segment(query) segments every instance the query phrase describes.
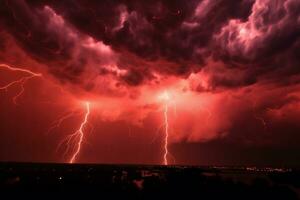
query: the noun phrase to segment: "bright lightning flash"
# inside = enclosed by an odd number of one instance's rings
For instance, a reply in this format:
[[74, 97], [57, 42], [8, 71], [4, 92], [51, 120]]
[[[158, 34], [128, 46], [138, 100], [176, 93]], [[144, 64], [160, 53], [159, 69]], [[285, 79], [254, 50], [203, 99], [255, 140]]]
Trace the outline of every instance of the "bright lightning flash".
[[42, 74], [33, 72], [27, 69], [26, 69], [15, 67], [10, 66], [6, 64], [0, 64], [0, 68], [3, 68], [9, 71], [19, 72], [21, 73], [25, 73], [29, 75], [25, 76], [24, 76], [3, 86], [0, 86], [0, 90], [7, 90], [14, 85], [19, 84], [21, 88], [21, 89], [13, 98], [14, 105], [15, 104], [17, 104], [17, 98], [18, 98], [22, 95], [25, 90], [24, 85], [27, 81], [35, 77], [42, 77]]
[[[72, 143], [73, 145], [74, 143], [73, 148], [74, 154], [73, 152], [71, 159], [70, 157], [69, 163], [73, 163], [75, 162], [77, 157], [80, 152], [85, 133], [86, 126], [88, 125], [88, 120], [90, 113], [90, 102], [85, 102], [85, 112], [83, 121], [80, 124], [79, 128], [72, 134], [67, 137], [62, 143], [66, 142], [68, 146], [67, 147], [67, 152], [70, 147]], [[22, 68], [17, 67], [13, 67], [9, 65], [0, 63], [0, 68], [3, 68], [3, 70], [22, 73], [24, 76], [3, 86], [0, 86], [0, 90], [7, 90], [11, 87], [15, 85], [19, 84], [21, 89], [13, 98], [14, 105], [15, 104], [17, 104], [17, 98], [18, 98], [22, 95], [25, 90], [24, 85], [27, 81], [35, 77], [42, 77], [42, 73], [36, 73], [30, 70]], [[74, 112], [71, 112], [57, 121], [49, 130], [48, 132], [55, 128], [58, 128], [63, 121], [68, 118], [74, 115]]]
[[164, 109], [164, 125], [165, 129], [164, 130], [165, 134], [164, 143], [164, 162], [163, 160], [164, 165], [168, 165], [168, 153], [169, 155], [168, 146], [169, 130], [169, 126], [168, 113], [170, 97], [168, 93], [166, 92], [165, 92], [159, 97], [165, 102]]
[[85, 103], [86, 109], [83, 121], [82, 121], [78, 130], [77, 130], [72, 134], [68, 136], [68, 143], [70, 143], [73, 139], [77, 140], [77, 145], [76, 143], [75, 151], [72, 156], [70, 160], [69, 159], [69, 163], [73, 163], [75, 162], [77, 157], [80, 152], [84, 136], [85, 133], [84, 130], [88, 122], [88, 120], [90, 113], [90, 103], [88, 102]]

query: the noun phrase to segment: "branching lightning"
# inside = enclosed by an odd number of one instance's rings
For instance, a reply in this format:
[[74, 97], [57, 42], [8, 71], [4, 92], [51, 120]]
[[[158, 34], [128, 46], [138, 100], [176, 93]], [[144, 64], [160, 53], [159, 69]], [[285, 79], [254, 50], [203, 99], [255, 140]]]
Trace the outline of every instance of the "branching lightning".
[[165, 151], [164, 154], [164, 165], [168, 165], [168, 158], [167, 160], [168, 152], [168, 145], [169, 129], [168, 114], [168, 103], [165, 104], [164, 112], [164, 116], [165, 132], [165, 136], [164, 151]]
[[19, 72], [24, 73], [29, 75], [25, 76], [24, 76], [3, 86], [0, 87], [0, 90], [7, 90], [14, 85], [19, 84], [21, 89], [20, 90], [13, 98], [14, 105], [15, 104], [17, 104], [17, 99], [22, 95], [25, 90], [24, 85], [27, 81], [35, 77], [42, 77], [42, 74], [40, 73], [36, 73], [30, 70], [16, 67], [12, 67], [6, 64], [0, 64], [0, 67], [10, 71]]
[[[73, 163], [75, 162], [77, 157], [80, 152], [83, 140], [84, 139], [85, 129], [88, 123], [88, 119], [90, 114], [90, 103], [86, 101], [85, 106], [85, 112], [83, 121], [80, 124], [79, 128], [72, 134], [67, 137], [61, 144], [65, 142], [66, 140], [67, 145], [67, 149], [65, 153], [67, 153], [71, 146], [72, 143], [73, 145], [73, 153], [69, 161], [69, 163]], [[17, 67], [13, 67], [9, 65], [5, 64], [0, 64], [0, 68], [4, 68], [2, 69], [14, 72], [18, 72], [24, 74], [22, 77], [7, 84], [3, 86], [0, 86], [0, 90], [7, 90], [11, 87], [19, 84], [21, 89], [18, 92], [13, 98], [14, 105], [15, 104], [17, 104], [17, 100], [23, 93], [25, 91], [24, 84], [31, 79], [37, 77], [42, 77], [42, 73], [36, 73], [30, 70], [22, 68]], [[48, 133], [52, 131], [54, 129], [59, 127], [63, 121], [77, 114], [73, 111], [72, 111], [53, 123], [53, 124], [47, 132]]]
[[[64, 156], [72, 151], [70, 159], [68, 159], [68, 163], [74, 163], [77, 159], [80, 152], [82, 148], [82, 144], [87, 130], [88, 122], [90, 115], [90, 102], [85, 102], [85, 108], [83, 120], [81, 122], [78, 129], [74, 132], [66, 137], [59, 145], [58, 148], [63, 144], [66, 144], [66, 149], [64, 153]], [[13, 98], [13, 103], [17, 105], [17, 99], [24, 93], [25, 89], [24, 84], [33, 78], [38, 77], [42, 77], [42, 73], [37, 73], [27, 69], [17, 67], [13, 67], [9, 65], [0, 63], [0, 67], [4, 70], [21, 73], [22, 77], [8, 83], [6, 85], [0, 86], [0, 90], [7, 90], [15, 85], [19, 85], [20, 89], [17, 93]], [[169, 113], [170, 99], [168, 92], [164, 92], [160, 97], [164, 101], [163, 118], [163, 123], [161, 128], [164, 128], [164, 143], [163, 147], [164, 151], [163, 156], [163, 164], [168, 166], [169, 162], [168, 160], [170, 156], [173, 157], [170, 153], [168, 148], [169, 142], [169, 121], [168, 117]], [[54, 129], [59, 128], [62, 123], [67, 119], [72, 117], [79, 113], [72, 111], [63, 116], [53, 123], [47, 132], [48, 133]], [[174, 109], [176, 115], [176, 105]]]
[[168, 165], [168, 156], [169, 152], [168, 148], [169, 130], [169, 122], [168, 117], [169, 103], [170, 97], [168, 93], [166, 92], [164, 92], [160, 97], [164, 102], [165, 103], [164, 106], [163, 116], [164, 118], [164, 150], [163, 163], [164, 165]]
[[[74, 117], [74, 116], [83, 114], [84, 116], [83, 120], [80, 123], [79, 128], [74, 132], [61, 141], [57, 147], [56, 152], [60, 149], [62, 145], [66, 145], [66, 147], [63, 156], [65, 158], [69, 152], [73, 152], [71, 157], [68, 161], [68, 163], [74, 163], [76, 160], [76, 158], [80, 152], [87, 126], [89, 125], [88, 123], [90, 112], [90, 105], [89, 101], [84, 103], [85, 108], [85, 112], [80, 112], [72, 110], [73, 111], [68, 112], [57, 120], [52, 123], [52, 125], [47, 132], [48, 133], [49, 133], [55, 129], [60, 127], [63, 122], [69, 118]], [[91, 125], [90, 130], [90, 134], [93, 130], [93, 127]]]
[[80, 152], [84, 136], [85, 132], [84, 131], [86, 130], [84, 130], [88, 122], [88, 120], [90, 113], [90, 103], [88, 102], [85, 103], [86, 109], [86, 110], [83, 121], [82, 121], [78, 130], [77, 130], [72, 134], [68, 136], [68, 145], [73, 140], [77, 140], [77, 145], [76, 143], [75, 151], [72, 156], [70, 160], [69, 159], [69, 163], [73, 163], [75, 162], [77, 157]]
[[64, 115], [57, 120], [53, 122], [51, 126], [46, 133], [47, 133], [47, 134], [51, 132], [55, 129], [60, 127], [63, 122], [69, 118], [70, 118], [76, 115], [80, 114], [82, 113], [78, 113], [74, 111], [70, 111], [72, 112], [69, 112]]

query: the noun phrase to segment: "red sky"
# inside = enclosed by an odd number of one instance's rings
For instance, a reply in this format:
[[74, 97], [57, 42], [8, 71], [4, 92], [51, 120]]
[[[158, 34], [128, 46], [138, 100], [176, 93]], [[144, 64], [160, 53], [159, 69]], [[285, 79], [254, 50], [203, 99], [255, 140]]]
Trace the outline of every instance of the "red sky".
[[[233, 165], [267, 165], [294, 166], [300, 164], [300, 124], [300, 94], [299, 90], [300, 70], [300, 2], [296, 0], [225, 0], [203, 0], [141, 1], [136, 0], [122, 1], [56, 1], [48, 0], [8, 1], [2, 0], [0, 5], [0, 161], [69, 162], [78, 147], [78, 133], [84, 136], [75, 162], [163, 164], [166, 121], [168, 117], [168, 164]], [[7, 66], [29, 70], [43, 75], [30, 77], [24, 84], [24, 91], [19, 96], [23, 84], [17, 83], [6, 89], [1, 87], [32, 74], [26, 72], [12, 71]], [[76, 132], [84, 121], [87, 101], [89, 104], [90, 112], [81, 132]]]

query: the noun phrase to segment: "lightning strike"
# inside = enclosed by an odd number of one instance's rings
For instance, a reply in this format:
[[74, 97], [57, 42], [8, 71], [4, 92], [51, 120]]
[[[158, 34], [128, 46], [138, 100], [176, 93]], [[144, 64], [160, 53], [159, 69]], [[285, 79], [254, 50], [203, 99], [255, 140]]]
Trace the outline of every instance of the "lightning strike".
[[10, 66], [6, 64], [0, 64], [0, 68], [6, 69], [6, 70], [15, 72], [19, 72], [28, 74], [28, 76], [24, 76], [3, 86], [0, 87], [0, 90], [6, 90], [6, 91], [11, 87], [17, 84], [19, 84], [21, 89], [20, 90], [13, 98], [14, 105], [15, 104], [17, 104], [17, 99], [22, 95], [25, 90], [24, 85], [27, 81], [35, 77], [42, 77], [42, 74], [40, 73], [36, 73], [30, 70], [22, 68], [14, 67]]
[[168, 156], [169, 152], [168, 148], [169, 130], [169, 122], [168, 117], [169, 103], [170, 97], [168, 93], [166, 92], [164, 92], [161, 97], [161, 99], [165, 101], [164, 110], [163, 115], [164, 113], [164, 136], [165, 134], [164, 141], [164, 152], [163, 161], [164, 165], [168, 165]]
[[69, 161], [69, 163], [73, 163], [75, 162], [77, 157], [80, 152], [84, 136], [84, 130], [88, 122], [88, 118], [90, 114], [90, 103], [88, 102], [85, 103], [86, 109], [86, 110], [83, 121], [81, 123], [79, 129], [74, 132], [74, 133], [69, 136], [69, 138], [68, 145], [72, 139], [77, 139], [77, 143], [75, 149], [75, 151]]
[[168, 105], [166, 102], [164, 113], [165, 129], [165, 138], [164, 151], [165, 149], [164, 158], [164, 165], [168, 165], [168, 158], [167, 160], [168, 152], [168, 145], [169, 129], [168, 114]]
[[[30, 70], [22, 68], [17, 67], [13, 67], [9, 65], [5, 64], [0, 64], [0, 68], [4, 70], [15, 72], [23, 73], [28, 75], [25, 75], [20, 78], [0, 87], [0, 90], [6, 90], [6, 91], [11, 87], [15, 85], [19, 84], [21, 89], [20, 90], [13, 98], [13, 102], [17, 105], [17, 99], [22, 95], [25, 90], [24, 84], [31, 79], [37, 77], [42, 77], [42, 73], [36, 73]], [[70, 145], [73, 141], [75, 143], [74, 148], [74, 152], [72, 156], [69, 161], [69, 163], [71, 163], [75, 162], [77, 157], [80, 152], [84, 136], [84, 130], [87, 125], [90, 112], [90, 104], [91, 103], [87, 102], [85, 103], [86, 109], [84, 117], [84, 118], [80, 125], [78, 130], [77, 130], [72, 134], [67, 137], [67, 152], [70, 147]], [[54, 123], [52, 127], [51, 126], [47, 133], [51, 132], [54, 129], [59, 127], [64, 120], [71, 117], [76, 113], [72, 112], [64, 116]]]

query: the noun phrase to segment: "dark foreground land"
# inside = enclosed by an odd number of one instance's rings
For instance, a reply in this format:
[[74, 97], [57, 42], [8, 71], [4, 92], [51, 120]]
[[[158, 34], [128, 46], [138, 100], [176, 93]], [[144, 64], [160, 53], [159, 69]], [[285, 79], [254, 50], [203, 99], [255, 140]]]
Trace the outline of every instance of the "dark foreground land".
[[9, 163], [0, 163], [0, 185], [1, 199], [9, 199], [20, 196], [22, 200], [28, 197], [42, 199], [78, 198], [89, 199], [170, 199], [243, 199], [299, 199], [300, 189], [300, 172], [297, 170], [277, 168], [223, 167], [200, 167], [166, 166], [126, 165], [58, 164]]

